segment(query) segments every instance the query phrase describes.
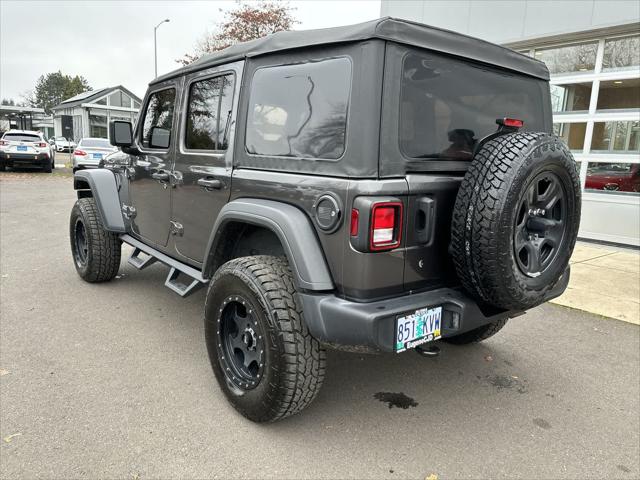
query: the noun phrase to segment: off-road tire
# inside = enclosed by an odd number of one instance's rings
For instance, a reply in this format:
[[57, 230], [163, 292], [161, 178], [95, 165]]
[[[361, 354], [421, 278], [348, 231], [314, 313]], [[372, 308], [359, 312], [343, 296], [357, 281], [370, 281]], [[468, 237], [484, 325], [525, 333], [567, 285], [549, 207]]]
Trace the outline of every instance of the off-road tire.
[[[245, 417], [255, 422], [272, 422], [298, 413], [312, 402], [319, 392], [325, 375], [326, 355], [325, 349], [310, 334], [303, 318], [303, 311], [297, 296], [292, 274], [285, 258], [271, 256], [250, 256], [230, 260], [215, 273], [208, 290], [205, 307], [205, 338], [212, 367], [219, 384], [232, 406]], [[258, 334], [264, 339], [264, 360], [263, 373], [254, 387], [247, 389], [238, 388], [229, 371], [229, 365], [223, 356], [224, 350], [220, 334], [224, 306], [235, 299], [247, 302], [246, 311], [252, 313]]]
[[508, 321], [508, 317], [489, 324], [488, 324], [456, 336], [444, 338], [443, 340], [448, 343], [458, 345], [463, 345], [481, 342], [491, 337], [497, 333], [505, 326]]
[[53, 164], [53, 160], [51, 158], [50, 161], [42, 167], [44, 173], [52, 173]]
[[[506, 309], [523, 310], [542, 303], [565, 272], [575, 244], [580, 218], [580, 184], [575, 162], [567, 147], [557, 137], [543, 133], [509, 133], [490, 140], [481, 147], [472, 161], [459, 189], [453, 213], [451, 251], [457, 274], [467, 292], [483, 303]], [[566, 218], [556, 253], [547, 257], [548, 265], [536, 276], [527, 276], [519, 266], [515, 251], [516, 234], [520, 205], [532, 182], [549, 171], [564, 194], [563, 214]]]
[[[88, 197], [77, 200], [71, 212], [70, 221], [70, 243], [75, 266], [78, 273], [83, 280], [92, 283], [111, 281], [118, 273], [121, 257], [121, 241], [117, 234], [105, 230], [100, 217], [94, 198]], [[76, 234], [81, 223], [84, 228], [86, 242], [84, 249]], [[79, 254], [79, 248], [85, 251], [84, 261], [80, 261], [83, 256]]]

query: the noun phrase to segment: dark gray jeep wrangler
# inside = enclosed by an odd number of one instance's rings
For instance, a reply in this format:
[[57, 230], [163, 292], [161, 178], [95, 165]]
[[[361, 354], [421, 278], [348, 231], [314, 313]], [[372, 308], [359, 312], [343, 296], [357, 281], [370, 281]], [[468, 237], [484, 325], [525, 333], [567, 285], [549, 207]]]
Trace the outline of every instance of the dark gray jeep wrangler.
[[411, 348], [428, 355], [438, 349], [425, 343], [441, 339], [458, 345], [483, 340], [498, 332], [510, 318], [563, 293], [569, 278], [569, 263], [580, 218], [580, 189], [574, 161], [566, 146], [553, 134], [547, 67], [539, 61], [478, 39], [406, 21], [386, 18], [353, 26], [311, 31], [278, 33], [210, 55], [150, 83], [137, 126], [117, 120], [110, 125], [111, 142], [123, 150], [106, 158], [102, 169], [76, 172], [73, 182], [78, 195], [70, 220], [71, 246], [78, 274], [88, 282], [110, 281], [119, 271], [122, 241], [134, 248], [128, 262], [140, 270], [158, 260], [170, 268], [165, 285], [183, 296], [208, 283], [205, 307], [206, 342], [215, 376], [234, 408], [255, 422], [276, 420], [299, 412], [315, 398], [324, 378], [327, 347], [363, 352], [402, 352]]

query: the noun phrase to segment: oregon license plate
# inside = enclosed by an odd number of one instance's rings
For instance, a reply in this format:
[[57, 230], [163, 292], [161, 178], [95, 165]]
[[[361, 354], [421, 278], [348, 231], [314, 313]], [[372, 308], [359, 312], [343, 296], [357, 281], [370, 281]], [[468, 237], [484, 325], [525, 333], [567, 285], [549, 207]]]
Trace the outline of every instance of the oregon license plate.
[[396, 318], [395, 339], [395, 351], [399, 353], [425, 343], [439, 339], [441, 334], [442, 307], [436, 307], [430, 308], [426, 307], [417, 310], [413, 313], [398, 317]]

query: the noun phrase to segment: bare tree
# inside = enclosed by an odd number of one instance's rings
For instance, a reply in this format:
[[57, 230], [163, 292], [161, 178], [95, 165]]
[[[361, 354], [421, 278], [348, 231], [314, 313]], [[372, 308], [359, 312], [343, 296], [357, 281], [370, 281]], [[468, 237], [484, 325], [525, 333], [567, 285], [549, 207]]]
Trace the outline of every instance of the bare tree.
[[280, 31], [289, 30], [293, 25], [300, 23], [291, 15], [294, 9], [285, 2], [276, 2], [266, 1], [258, 3], [244, 3], [238, 0], [236, 9], [228, 11], [219, 10], [224, 14], [224, 20], [217, 24], [213, 32], [209, 32], [198, 41], [194, 53], [188, 53], [176, 61], [184, 65], [189, 65], [205, 54], [221, 50], [237, 43], [253, 40]]

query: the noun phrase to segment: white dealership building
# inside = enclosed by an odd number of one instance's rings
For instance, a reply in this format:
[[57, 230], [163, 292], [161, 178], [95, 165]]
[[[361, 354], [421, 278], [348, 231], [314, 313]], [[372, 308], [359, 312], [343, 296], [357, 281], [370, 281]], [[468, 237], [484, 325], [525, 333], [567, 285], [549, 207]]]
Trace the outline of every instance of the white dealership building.
[[455, 31], [503, 45], [546, 62], [551, 74], [551, 90], [555, 132], [566, 140], [578, 164], [583, 190], [583, 210], [580, 231], [581, 238], [640, 246], [640, 2], [624, 0], [428, 0], [417, 1], [381, 0], [381, 15], [403, 18]]

